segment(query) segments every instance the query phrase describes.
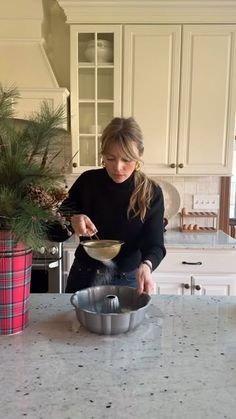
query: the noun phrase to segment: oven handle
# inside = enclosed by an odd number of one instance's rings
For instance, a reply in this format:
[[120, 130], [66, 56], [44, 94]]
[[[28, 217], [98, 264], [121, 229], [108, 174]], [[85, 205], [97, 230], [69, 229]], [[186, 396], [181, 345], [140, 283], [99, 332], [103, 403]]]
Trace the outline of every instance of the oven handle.
[[48, 264], [45, 260], [43, 263], [34, 263], [33, 261], [32, 268], [37, 268], [35, 269], [40, 268], [38, 269], [47, 268], [51, 268], [49, 269], [57, 268], [59, 265], [59, 261], [57, 260], [58, 261], [48, 262]]

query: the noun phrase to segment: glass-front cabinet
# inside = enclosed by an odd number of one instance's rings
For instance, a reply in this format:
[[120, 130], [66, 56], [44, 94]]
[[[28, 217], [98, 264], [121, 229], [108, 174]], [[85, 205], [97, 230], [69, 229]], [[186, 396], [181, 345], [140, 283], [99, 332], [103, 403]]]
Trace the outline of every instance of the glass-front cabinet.
[[100, 141], [102, 132], [105, 127], [113, 117], [121, 115], [121, 25], [116, 25], [112, 26], [108, 25], [95, 25], [91, 26], [85, 25], [71, 25], [71, 117], [72, 147], [73, 159], [72, 166], [75, 173], [100, 165]]

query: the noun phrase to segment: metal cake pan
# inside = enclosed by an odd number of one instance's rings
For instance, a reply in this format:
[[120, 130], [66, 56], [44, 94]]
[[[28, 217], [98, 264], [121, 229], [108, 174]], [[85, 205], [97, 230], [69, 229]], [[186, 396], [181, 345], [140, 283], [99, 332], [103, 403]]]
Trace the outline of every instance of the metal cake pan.
[[141, 324], [144, 318], [146, 310], [150, 303], [151, 297], [146, 293], [138, 294], [137, 289], [126, 286], [116, 286], [102, 285], [85, 289], [78, 291], [71, 296], [71, 303], [75, 308], [77, 317], [80, 323], [88, 330], [95, 333], [108, 335], [124, 333], [133, 330]]

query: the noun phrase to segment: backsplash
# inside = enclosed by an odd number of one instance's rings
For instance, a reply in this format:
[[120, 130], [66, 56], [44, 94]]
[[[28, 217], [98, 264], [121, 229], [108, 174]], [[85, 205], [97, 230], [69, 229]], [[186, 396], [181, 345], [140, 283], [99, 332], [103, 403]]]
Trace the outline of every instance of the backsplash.
[[[153, 177], [158, 183], [158, 179], [167, 182], [171, 183], [176, 188], [180, 195], [181, 201], [180, 205], [180, 209], [184, 207], [188, 210], [192, 210], [193, 198], [193, 194], [220, 194], [220, 182], [221, 178], [217, 176], [203, 176], [195, 177], [197, 176], [187, 177], [165, 176], [157, 176]], [[180, 218], [178, 214], [170, 220], [168, 224], [167, 229], [174, 229], [179, 228], [180, 224]], [[66, 179], [69, 189], [77, 177], [76, 175], [67, 175]], [[201, 225], [212, 227], [212, 219], [201, 219]]]
[[[181, 201], [180, 205], [180, 209], [184, 207], [188, 210], [192, 210], [193, 200], [193, 194], [220, 194], [220, 184], [221, 178], [216, 176], [203, 176], [195, 177], [197, 176], [189, 177], [170, 177], [164, 176], [166, 177], [154, 177], [155, 180], [161, 179], [174, 185], [178, 191], [180, 195]], [[179, 228], [180, 224], [180, 216], [176, 214], [169, 222], [167, 229], [174, 229]], [[211, 227], [213, 220], [211, 219], [201, 219], [201, 226]], [[195, 219], [190, 221], [194, 223], [200, 221]], [[218, 212], [218, 210], [214, 212]]]

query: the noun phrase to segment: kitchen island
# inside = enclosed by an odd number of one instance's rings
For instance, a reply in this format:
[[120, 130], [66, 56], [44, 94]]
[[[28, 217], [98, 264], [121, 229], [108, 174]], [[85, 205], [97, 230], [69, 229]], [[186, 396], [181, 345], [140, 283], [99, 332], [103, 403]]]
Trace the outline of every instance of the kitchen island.
[[79, 325], [68, 294], [33, 294], [30, 298], [30, 324], [21, 334], [10, 336], [0, 336], [1, 364], [1, 394], [0, 417], [8, 419], [28, 418], [43, 419], [139, 419], [144, 418], [157, 419], [224, 419], [234, 419], [236, 410], [236, 297], [182, 296], [154, 295], [143, 322], [136, 330], [120, 335], [108, 336], [92, 334]]

